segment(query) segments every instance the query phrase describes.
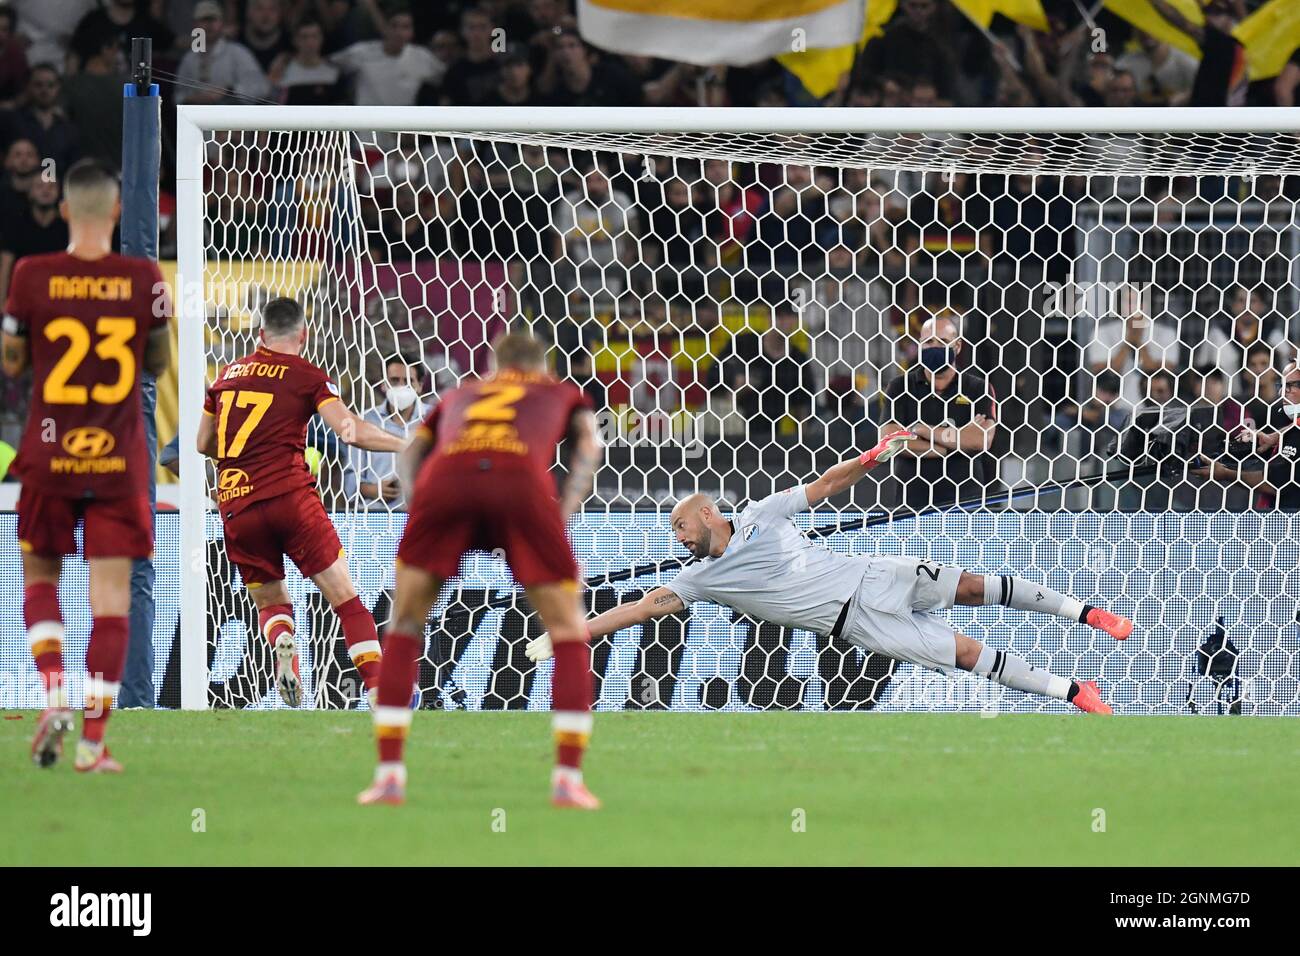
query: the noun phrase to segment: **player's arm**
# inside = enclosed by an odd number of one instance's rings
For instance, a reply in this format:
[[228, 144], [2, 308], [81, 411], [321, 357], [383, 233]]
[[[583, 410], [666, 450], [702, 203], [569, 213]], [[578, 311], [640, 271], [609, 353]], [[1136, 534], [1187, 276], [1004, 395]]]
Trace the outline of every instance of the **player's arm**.
[[15, 378], [23, 373], [27, 367], [30, 355], [29, 341], [24, 329], [13, 316], [5, 316], [3, 320], [3, 329], [0, 333], [0, 363], [6, 376], [10, 378]]
[[[667, 587], [658, 587], [638, 600], [621, 604], [588, 620], [588, 628], [592, 637], [603, 636], [653, 619], [684, 610], [686, 605], [679, 596]], [[529, 659], [539, 662], [550, 658], [553, 653], [552, 644], [548, 634], [543, 633], [526, 645], [525, 652]]]
[[358, 416], [339, 400], [326, 401], [319, 407], [318, 412], [329, 427], [348, 445], [366, 450], [378, 452], [400, 452], [406, 445], [406, 439], [365, 420]]
[[891, 420], [881, 426], [879, 433], [882, 437], [899, 431], [906, 431], [915, 436], [906, 442], [904, 452], [914, 457], [941, 457], [947, 455], [952, 449], [937, 440], [931, 427], [923, 423], [916, 423], [906, 428]]
[[592, 490], [595, 471], [601, 462], [603, 446], [597, 431], [595, 414], [589, 409], [583, 408], [575, 412], [570, 420], [569, 439], [572, 444], [567, 474], [561, 498], [561, 510], [566, 521], [580, 506]]
[[216, 422], [214, 415], [205, 410], [201, 415], [196, 442], [196, 447], [200, 454], [213, 459], [217, 459]]
[[915, 431], [893, 428], [892, 430], [882, 429], [881, 438], [877, 445], [860, 455], [832, 466], [816, 479], [804, 486], [809, 508], [814, 508], [823, 501], [847, 490], [878, 465], [903, 452], [916, 438]]
[[151, 330], [147, 338], [144, 356], [144, 365], [146, 370], [155, 377], [161, 376], [171, 365], [170, 329], [165, 324]]
[[1194, 23], [1185, 17], [1180, 10], [1165, 0], [1151, 0], [1152, 4], [1160, 15], [1174, 27], [1187, 35], [1199, 45], [1204, 42], [1204, 31], [1200, 25]]
[[635, 602], [625, 602], [588, 620], [588, 628], [593, 638], [616, 632], [628, 627], [684, 610], [686, 605], [677, 594], [668, 588], [658, 587]]
[[957, 451], [971, 454], [987, 451], [991, 445], [996, 432], [996, 423], [990, 418], [978, 413], [971, 422], [961, 427], [947, 426], [930, 430], [934, 443], [943, 447], [949, 452]]
[[412, 501], [416, 483], [416, 479], [422, 464], [434, 447], [432, 432], [426, 425], [415, 430], [407, 445], [399, 453], [396, 460], [396, 469], [402, 491], [408, 503]]

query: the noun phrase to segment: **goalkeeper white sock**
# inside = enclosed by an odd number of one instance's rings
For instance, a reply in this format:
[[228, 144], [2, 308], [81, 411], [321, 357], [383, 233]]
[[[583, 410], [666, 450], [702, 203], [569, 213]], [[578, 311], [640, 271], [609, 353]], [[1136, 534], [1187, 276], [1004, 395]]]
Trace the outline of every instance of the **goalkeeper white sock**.
[[1087, 613], [1092, 607], [1043, 585], [1036, 584], [1027, 580], [1007, 575], [984, 575], [984, 605], [998, 604], [1022, 610], [1042, 612], [1064, 618], [1072, 622], [1086, 623]]
[[1070, 699], [1074, 682], [1067, 678], [1056, 676], [1045, 670], [1035, 667], [1022, 658], [1005, 651], [997, 651], [983, 644], [980, 655], [972, 672], [1014, 689], [1061, 699]]

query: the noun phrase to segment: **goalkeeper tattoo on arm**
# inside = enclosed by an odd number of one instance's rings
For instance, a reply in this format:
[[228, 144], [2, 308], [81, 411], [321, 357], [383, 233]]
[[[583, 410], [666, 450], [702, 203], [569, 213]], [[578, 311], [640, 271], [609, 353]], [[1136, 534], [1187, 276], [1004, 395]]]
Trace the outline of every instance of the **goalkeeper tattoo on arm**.
[[588, 628], [592, 637], [603, 636], [634, 625], [684, 610], [686, 605], [677, 594], [668, 588], [660, 587], [648, 593], [637, 601], [621, 604], [588, 620]]
[[[587, 628], [592, 638], [603, 636], [657, 618], [682, 611], [686, 606], [681, 597], [667, 587], [660, 587], [649, 592], [639, 600], [626, 602], [591, 618], [587, 623]], [[526, 657], [535, 662], [540, 662], [553, 656], [552, 640], [547, 632], [528, 642], [525, 648]]]

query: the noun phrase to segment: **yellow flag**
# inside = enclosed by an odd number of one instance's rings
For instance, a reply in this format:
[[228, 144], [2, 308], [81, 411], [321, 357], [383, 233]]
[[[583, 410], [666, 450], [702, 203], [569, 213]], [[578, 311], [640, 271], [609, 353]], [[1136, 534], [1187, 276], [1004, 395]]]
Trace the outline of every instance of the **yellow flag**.
[[953, 5], [975, 23], [986, 28], [990, 26], [994, 11], [994, 5], [993, 0], [952, 0]]
[[[1161, 41], [1184, 51], [1200, 59], [1201, 50], [1190, 37], [1173, 26], [1146, 0], [1105, 0], [1104, 5], [1106, 9]], [[1198, 0], [1169, 0], [1189, 21], [1199, 24], [1204, 20]]]
[[952, 0], [953, 4], [974, 22], [985, 28], [989, 27], [995, 14], [1000, 14], [1014, 21], [1044, 32], [1048, 31], [1048, 24], [1041, 0]]
[[1042, 32], [1048, 32], [1049, 26], [1041, 0], [993, 0], [992, 5], [995, 13], [999, 13], [1015, 22], [1027, 25]]
[[808, 92], [819, 99], [835, 90], [842, 75], [852, 67], [855, 54], [871, 39], [883, 33], [883, 26], [893, 15], [897, 7], [897, 0], [867, 0], [862, 33], [857, 43], [831, 48], [784, 54], [777, 57], [778, 62], [797, 77]]
[[1300, 4], [1293, 0], [1271, 0], [1237, 25], [1233, 35], [1246, 47], [1250, 79], [1263, 79], [1277, 76], [1300, 44]]
[[[1254, 80], [1273, 77], [1279, 74], [1292, 54], [1300, 44], [1300, 3], [1295, 0], [1271, 0], [1237, 25], [1232, 33], [1245, 48], [1250, 78]], [[1104, 0], [1106, 8], [1146, 32], [1199, 58], [1202, 52], [1193, 40], [1166, 21], [1147, 0]], [[1205, 20], [1198, 0], [1169, 0], [1189, 21], [1199, 24]]]

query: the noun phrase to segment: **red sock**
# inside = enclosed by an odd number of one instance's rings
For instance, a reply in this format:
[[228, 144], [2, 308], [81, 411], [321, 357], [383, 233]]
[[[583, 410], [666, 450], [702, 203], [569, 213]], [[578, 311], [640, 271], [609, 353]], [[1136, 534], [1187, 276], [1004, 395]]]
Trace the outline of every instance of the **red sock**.
[[51, 690], [61, 688], [63, 684], [62, 644], [64, 629], [57, 593], [57, 586], [50, 582], [38, 582], [26, 586], [24, 596], [24, 618], [32, 654], [46, 693], [47, 703], [51, 700]]
[[86, 703], [82, 735], [84, 739], [97, 743], [102, 740], [113, 701], [117, 694], [125, 662], [128, 638], [128, 622], [126, 617], [102, 617], [94, 619], [86, 659], [87, 680], [86, 689]]
[[[283, 633], [294, 634], [294, 614], [292, 606], [287, 604], [269, 606], [259, 610], [259, 626], [268, 643], [274, 648], [277, 638]], [[299, 674], [299, 658], [295, 655], [294, 662], [295, 674]]]
[[362, 679], [366, 690], [377, 686], [379, 681], [381, 650], [373, 617], [358, 597], [354, 597], [334, 609], [339, 618], [350, 657]]
[[395, 763], [402, 761], [402, 753], [411, 718], [410, 702], [418, 670], [418, 659], [423, 647], [423, 638], [390, 629], [385, 635], [383, 656], [379, 662], [378, 687], [378, 701], [374, 715], [374, 721], [380, 762]]
[[555, 664], [552, 682], [552, 723], [557, 752], [556, 763], [560, 767], [578, 770], [589, 741], [592, 725], [591, 707], [593, 687], [588, 641], [557, 641], [553, 646]]

